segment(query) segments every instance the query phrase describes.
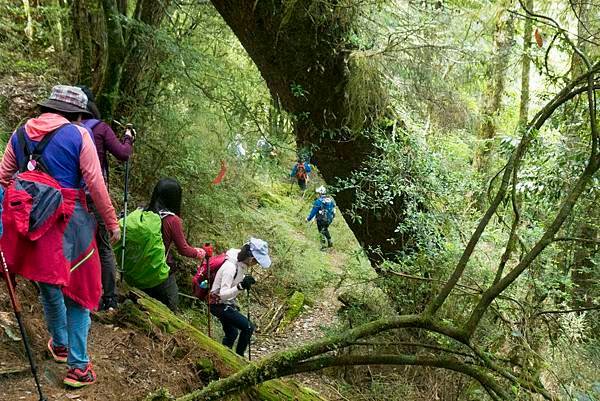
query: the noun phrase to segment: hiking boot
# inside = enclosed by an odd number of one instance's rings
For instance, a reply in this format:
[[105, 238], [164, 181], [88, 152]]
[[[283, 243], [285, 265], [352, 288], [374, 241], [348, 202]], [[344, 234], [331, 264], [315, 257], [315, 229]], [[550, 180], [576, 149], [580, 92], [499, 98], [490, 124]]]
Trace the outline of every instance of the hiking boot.
[[92, 364], [89, 362], [85, 369], [83, 370], [76, 368], [69, 368], [67, 375], [63, 381], [64, 384], [70, 387], [79, 388], [87, 386], [96, 383], [96, 375], [92, 368]]
[[47, 346], [49, 351], [55, 362], [60, 363], [65, 363], [67, 362], [68, 352], [68, 348], [64, 346], [54, 346], [52, 340], [52, 338], [50, 338]]
[[99, 311], [112, 311], [117, 309], [118, 307], [117, 299], [115, 298], [109, 298], [103, 300], [101, 305], [99, 309], [101, 310]]

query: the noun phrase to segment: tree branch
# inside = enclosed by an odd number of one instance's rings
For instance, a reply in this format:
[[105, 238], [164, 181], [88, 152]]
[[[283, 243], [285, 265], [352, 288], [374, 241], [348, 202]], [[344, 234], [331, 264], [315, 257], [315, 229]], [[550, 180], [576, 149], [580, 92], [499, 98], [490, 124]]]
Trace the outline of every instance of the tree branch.
[[557, 242], [560, 241], [571, 241], [587, 243], [593, 246], [596, 245], [600, 245], [600, 240], [596, 239], [587, 238], [571, 237], [556, 237], [552, 240]]
[[558, 232], [565, 220], [571, 212], [581, 194], [584, 190], [594, 174], [600, 166], [600, 159], [592, 154], [585, 169], [566, 198], [564, 199], [558, 212], [554, 219], [546, 231], [533, 247], [523, 258], [512, 271], [508, 273], [505, 277], [488, 289], [482, 296], [480, 301], [473, 311], [469, 320], [465, 326], [465, 329], [470, 337], [474, 333], [480, 320], [483, 316], [487, 308], [496, 297], [518, 278], [521, 274], [553, 240], [554, 235]]
[[573, 309], [565, 310], [552, 310], [542, 311], [535, 313], [534, 317], [540, 316], [546, 314], [561, 314], [574, 313], [587, 311], [594, 310], [600, 310], [600, 306], [592, 306], [594, 307], [589, 307]]
[[[388, 330], [406, 328], [419, 328], [438, 333], [463, 343], [464, 333], [448, 325], [431, 321], [419, 315], [405, 315], [397, 317], [377, 320], [344, 332], [303, 345], [279, 352], [261, 360], [255, 364], [250, 364], [227, 378], [212, 383], [203, 389], [195, 391], [177, 399], [177, 401], [186, 401], [209, 400], [215, 399], [217, 393], [221, 396], [239, 391], [247, 387], [281, 376], [282, 372], [290, 369], [300, 362], [316, 356], [347, 347], [362, 338], [374, 335]], [[213, 394], [210, 398], [205, 394]]]
[[[430, 316], [436, 313], [458, 282], [463, 273], [472, 254], [483, 232], [500, 204], [505, 197], [511, 177], [512, 171], [515, 165], [523, 156], [532, 137], [532, 133], [539, 130], [558, 107], [584, 91], [589, 91], [588, 84], [582, 87], [578, 87], [583, 81], [587, 81], [590, 76], [600, 68], [600, 62], [598, 62], [587, 72], [581, 75], [575, 79], [564, 88], [534, 116], [524, 133], [517, 147], [511, 155], [505, 167], [500, 186], [492, 202], [478, 224], [457, 264], [453, 273], [446, 284], [440, 291], [434, 300], [426, 308], [425, 313]], [[591, 86], [595, 90], [595, 86]]]
[[403, 365], [426, 366], [441, 368], [461, 373], [473, 378], [479, 382], [486, 389], [491, 390], [495, 393], [503, 400], [511, 400], [512, 398], [497, 382], [495, 378], [478, 366], [465, 363], [455, 358], [443, 357], [430, 357], [399, 354], [391, 355], [353, 355], [331, 356], [324, 356], [296, 364], [284, 373], [287, 375], [308, 372], [322, 369], [327, 367], [340, 366], [367, 365]]

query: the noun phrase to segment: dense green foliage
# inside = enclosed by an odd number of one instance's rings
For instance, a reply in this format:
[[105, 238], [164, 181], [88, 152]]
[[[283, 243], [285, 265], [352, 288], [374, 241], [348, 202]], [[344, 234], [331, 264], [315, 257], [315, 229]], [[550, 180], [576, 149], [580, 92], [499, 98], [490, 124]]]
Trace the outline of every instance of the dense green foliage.
[[[558, 108], [540, 129], [525, 132], [518, 113], [523, 94], [520, 76], [526, 13], [520, 4], [508, 2], [449, 1], [445, 2], [349, 1], [339, 2], [308, 2], [303, 12], [313, 20], [311, 35], [318, 37], [333, 20], [345, 34], [331, 46], [347, 54], [343, 101], [349, 111], [342, 130], [357, 138], [366, 138], [373, 148], [363, 164], [345, 177], [327, 182], [334, 191], [353, 191], [352, 207], [344, 215], [349, 223], [363, 224], [364, 209], [383, 221], [396, 221], [394, 236], [380, 246], [397, 245], [393, 257], [369, 270], [364, 257], [345, 225], [334, 226], [335, 247], [345, 254], [342, 267], [334, 257], [323, 261], [315, 246], [317, 231], [301, 224], [309, 207], [286, 178], [297, 153], [318, 152], [297, 135], [307, 112], [286, 111], [263, 69], [258, 69], [216, 10], [209, 3], [169, 5], [164, 21], [154, 25], [133, 16], [133, 7], [120, 16], [129, 39], [150, 44], [152, 49], [133, 61], [142, 64], [133, 97], [122, 91], [115, 115], [140, 127], [132, 165], [132, 195], [135, 206], [147, 202], [154, 182], [164, 176], [176, 177], [184, 188], [184, 219], [192, 242], [214, 241], [220, 249], [239, 245], [250, 235], [269, 238], [277, 264], [259, 289], [282, 301], [297, 290], [312, 298], [340, 278], [331, 269], [343, 269], [342, 279], [358, 287], [346, 292], [338, 326], [327, 327], [332, 335], [374, 319], [423, 312], [449, 278], [479, 222], [501, 185], [507, 161], [525, 140], [529, 142], [511, 182], [468, 261], [466, 271], [435, 318], [447, 324], [464, 324], [485, 291], [521, 262], [552, 225], [554, 217], [587, 164], [594, 141], [585, 92]], [[559, 231], [519, 278], [494, 299], [469, 342], [482, 351], [517, 377], [508, 390], [513, 399], [533, 399], [526, 384], [539, 381], [553, 397], [598, 400], [600, 264], [600, 176], [595, 172]], [[102, 80], [86, 73], [82, 60], [69, 50], [77, 44], [72, 31], [78, 22], [67, 3], [42, 1], [30, 10], [31, 24], [21, 2], [11, 0], [0, 5], [0, 123], [4, 137], [32, 111], [31, 103], [45, 95], [52, 84], [93, 78], [95, 89], [102, 89]], [[542, 17], [534, 21], [539, 41], [527, 50], [532, 61], [530, 119], [565, 86], [586, 70], [572, 45], [597, 64], [600, 54], [600, 5], [548, 0], [535, 5], [535, 11], [556, 19], [566, 31], [567, 40]], [[338, 381], [340, 391], [353, 399], [410, 399], [479, 400], [491, 396], [473, 380], [412, 366], [400, 372], [387, 367], [366, 373], [357, 370]], [[469, 347], [439, 332], [412, 329], [374, 335], [371, 354], [398, 352], [426, 355], [451, 354], [476, 359]], [[294, 33], [299, 1], [283, 1], [273, 12], [283, 13], [278, 31]], [[117, 205], [122, 197], [123, 170], [116, 165], [110, 188]], [[294, 98], [309, 98], [308, 84], [294, 81], [288, 88]], [[210, 184], [224, 160], [227, 167], [226, 179], [219, 185]], [[499, 51], [499, 35], [509, 43], [509, 52]], [[390, 256], [371, 246], [367, 255]], [[482, 136], [483, 126], [493, 127], [494, 136]], [[332, 129], [319, 134], [334, 138], [339, 133]], [[485, 103], [495, 95], [501, 101], [496, 105]], [[247, 151], [243, 157], [235, 150], [239, 144]], [[30, 39], [23, 33], [27, 26], [33, 33]], [[189, 319], [201, 319], [190, 309]], [[360, 354], [361, 345], [348, 352]], [[473, 163], [482, 156], [486, 163]], [[331, 12], [316, 12], [327, 6]]]

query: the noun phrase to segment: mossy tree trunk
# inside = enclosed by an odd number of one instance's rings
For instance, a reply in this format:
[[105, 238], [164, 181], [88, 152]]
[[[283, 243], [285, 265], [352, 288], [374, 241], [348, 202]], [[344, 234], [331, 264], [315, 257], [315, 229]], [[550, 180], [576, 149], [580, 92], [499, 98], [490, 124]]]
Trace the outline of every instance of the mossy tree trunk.
[[[530, 87], [531, 53], [533, 29], [533, 20], [530, 18], [526, 18], [524, 23], [523, 42], [522, 67], [521, 80], [521, 91], [519, 111], [519, 127], [525, 127], [528, 121], [530, 97]], [[527, 9], [533, 10], [534, 6], [534, 0], [525, 0]]]
[[106, 26], [107, 42], [107, 66], [104, 72], [103, 83], [99, 91], [97, 98], [97, 103], [99, 108], [103, 115], [104, 119], [111, 120], [113, 116], [116, 102], [120, 96], [119, 91], [119, 87], [122, 76], [123, 64], [127, 55], [125, 37], [125, 33], [120, 20], [121, 15], [118, 9], [116, 0], [102, 0], [104, 14]]
[[138, 0], [134, 14], [136, 25], [131, 31], [127, 41], [128, 57], [123, 66], [123, 75], [126, 79], [121, 80], [119, 89], [120, 95], [116, 107], [118, 116], [131, 117], [139, 107], [147, 107], [160, 86], [161, 75], [160, 70], [160, 64], [165, 55], [157, 43], [155, 32], [160, 26], [172, 1]]
[[[126, 0], [102, 0], [98, 2], [87, 0], [73, 0], [72, 11], [74, 38], [79, 48], [80, 82], [92, 87], [96, 94], [98, 106], [105, 120], [111, 120], [115, 117], [129, 117], [147, 95], [158, 89], [160, 77], [149, 67], [158, 65], [153, 48], [156, 43], [148, 38], [153, 37], [153, 30], [158, 29], [170, 6], [170, 1], [138, 0], [132, 17], [127, 15], [128, 5]], [[140, 85], [147, 89], [140, 91]], [[148, 78], [152, 81], [149, 85]]]
[[[383, 83], [376, 77], [370, 76], [352, 86], [352, 78], [365, 72], [359, 64], [352, 61], [353, 46], [348, 42], [359, 3], [343, 2], [298, 1], [212, 0], [213, 4], [237, 37], [256, 65], [266, 82], [272, 96], [284, 109], [295, 116], [295, 132], [298, 149], [310, 148], [314, 162], [328, 184], [335, 185], [339, 179], [348, 179], [354, 171], [366, 166], [367, 161], [378, 154], [369, 133], [378, 128], [378, 118], [386, 107], [380, 103], [386, 96], [373, 96], [373, 101], [355, 107], [358, 96], [352, 89], [368, 85], [377, 87]], [[403, 199], [397, 199], [389, 209], [354, 208], [356, 201], [356, 189], [347, 189], [336, 194], [336, 202], [355, 235], [373, 261], [380, 262], [383, 256], [392, 256], [405, 246], [405, 238], [395, 231], [403, 216]], [[360, 107], [360, 118], [355, 118], [355, 112]], [[360, 188], [366, 192], [372, 189]]]
[[497, 120], [501, 111], [502, 100], [513, 41], [514, 27], [514, 15], [505, 9], [502, 9], [497, 16], [494, 34], [494, 52], [492, 62], [488, 69], [486, 76], [487, 87], [484, 93], [482, 116], [482, 122], [478, 134], [479, 144], [474, 155], [473, 166], [480, 173], [484, 174], [489, 170], [493, 139], [495, 138], [497, 131]]

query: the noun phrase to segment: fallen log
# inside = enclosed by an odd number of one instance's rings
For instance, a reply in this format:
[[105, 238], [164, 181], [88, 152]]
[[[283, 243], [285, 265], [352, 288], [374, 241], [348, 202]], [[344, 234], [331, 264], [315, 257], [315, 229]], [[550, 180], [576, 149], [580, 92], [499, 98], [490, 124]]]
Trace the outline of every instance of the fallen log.
[[[210, 359], [216, 372], [222, 377], [226, 377], [238, 371], [250, 363], [219, 343], [211, 339], [198, 329], [183, 320], [174, 314], [165, 306], [139, 290], [130, 288], [131, 298], [136, 302], [126, 302], [120, 309], [118, 319], [122, 321], [125, 320], [141, 328], [150, 332], [157, 329], [170, 334], [180, 333], [185, 335], [200, 347], [205, 357]], [[273, 380], [246, 390], [246, 395], [252, 400], [275, 401], [324, 401], [326, 400], [313, 390], [307, 388], [292, 380]], [[147, 401], [155, 401], [168, 399], [165, 391], [158, 394], [152, 394], [148, 396]], [[240, 398], [235, 397], [232, 399], [248, 399], [240, 394]]]

